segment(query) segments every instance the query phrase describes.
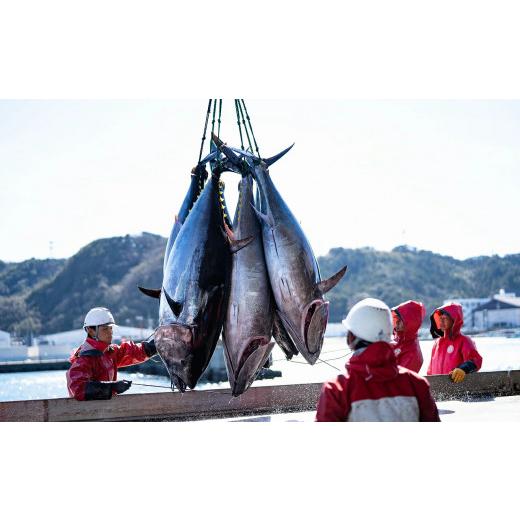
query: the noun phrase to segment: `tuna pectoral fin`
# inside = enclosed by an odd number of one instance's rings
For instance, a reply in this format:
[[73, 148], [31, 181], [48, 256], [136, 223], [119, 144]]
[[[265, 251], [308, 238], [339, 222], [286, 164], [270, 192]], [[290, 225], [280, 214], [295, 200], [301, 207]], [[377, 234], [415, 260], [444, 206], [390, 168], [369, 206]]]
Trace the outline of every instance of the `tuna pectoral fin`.
[[273, 328], [272, 334], [276, 342], [285, 354], [287, 360], [290, 360], [294, 355], [298, 355], [299, 352], [297, 348], [287, 332], [279, 315], [277, 310], [274, 317]]
[[169, 305], [172, 311], [176, 317], [178, 317], [182, 311], [183, 305], [181, 302], [178, 302], [172, 299], [165, 289], [164, 294]]
[[230, 241], [230, 248], [232, 253], [236, 253], [237, 252], [248, 245], [253, 241], [255, 237], [251, 236], [244, 239]]
[[138, 286], [138, 288], [141, 292], [150, 297], [154, 298], [159, 299], [161, 294], [161, 289], [149, 289]]
[[315, 286], [322, 292], [320, 293], [324, 294], [333, 288], [339, 282], [346, 272], [348, 266], [345, 266], [335, 274], [326, 280], [320, 282]]
[[231, 253], [235, 253], [245, 247], [254, 240], [255, 237], [253, 236], [242, 239], [236, 239], [234, 234], [224, 222], [224, 229], [221, 230], [228, 243], [230, 247]]
[[259, 211], [254, 205], [255, 204], [251, 204], [251, 205], [255, 212], [259, 220], [259, 221], [264, 223], [270, 228], [274, 228], [275, 224], [271, 214], [265, 214]]

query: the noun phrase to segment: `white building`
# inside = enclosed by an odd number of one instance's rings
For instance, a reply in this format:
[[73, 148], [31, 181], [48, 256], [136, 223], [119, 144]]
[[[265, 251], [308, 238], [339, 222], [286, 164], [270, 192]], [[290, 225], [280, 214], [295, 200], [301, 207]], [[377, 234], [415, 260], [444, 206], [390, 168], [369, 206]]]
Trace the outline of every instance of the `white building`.
[[514, 293], [507, 293], [500, 291], [501, 292], [485, 303], [476, 308], [473, 313], [473, 319], [475, 327], [481, 330], [501, 328], [513, 328], [520, 327], [520, 297], [516, 297]]
[[500, 289], [498, 293], [493, 296], [493, 298], [453, 298], [448, 300], [444, 300], [443, 304], [454, 302], [458, 303], [462, 306], [464, 319], [464, 327], [475, 328], [481, 330], [489, 327], [482, 327], [475, 322], [475, 310], [497, 298], [511, 298], [515, 299], [516, 297], [515, 293], [506, 293], [504, 289]]
[[[69, 331], [53, 334], [39, 336], [36, 340], [39, 353], [39, 358], [49, 360], [68, 359], [74, 349], [80, 346], [84, 341], [86, 337], [86, 332], [82, 329], [78, 329]], [[154, 329], [149, 329], [121, 326], [114, 326], [113, 343], [119, 343], [124, 340], [131, 340], [136, 341], [145, 340], [154, 333]]]
[[480, 306], [490, 301], [489, 297], [487, 298], [455, 298], [444, 300], [443, 305], [453, 302], [458, 303], [462, 306], [464, 319], [464, 327], [472, 328], [476, 327], [473, 320], [473, 311]]
[[10, 348], [11, 346], [11, 342], [10, 335], [8, 332], [2, 331], [0, 329], [0, 348]]

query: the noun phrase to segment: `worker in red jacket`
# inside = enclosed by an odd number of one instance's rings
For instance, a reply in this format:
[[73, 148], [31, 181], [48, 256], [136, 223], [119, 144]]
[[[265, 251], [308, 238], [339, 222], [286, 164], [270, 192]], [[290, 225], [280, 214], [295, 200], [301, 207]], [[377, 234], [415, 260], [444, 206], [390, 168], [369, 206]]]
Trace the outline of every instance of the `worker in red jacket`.
[[391, 309], [394, 325], [394, 342], [392, 344], [398, 365], [405, 367], [418, 373], [421, 368], [423, 362], [423, 358], [417, 334], [426, 313], [424, 305], [420, 302], [409, 300]]
[[110, 311], [105, 308], [98, 307], [90, 310], [87, 314], [84, 321], [84, 328], [87, 333], [87, 337], [84, 343], [74, 351], [70, 359], [72, 365], [66, 373], [69, 395], [79, 401], [92, 400], [111, 399], [113, 395], [122, 393], [129, 389], [132, 381], [123, 380], [117, 381], [117, 368], [132, 365], [143, 362], [156, 353], [154, 341], [138, 343], [124, 342], [119, 345], [112, 345], [114, 319]]
[[440, 421], [438, 411], [429, 389], [429, 385], [425, 378], [406, 368], [397, 365], [396, 359], [390, 344], [392, 329], [391, 311], [385, 303], [377, 299], [367, 298], [354, 305], [343, 322], [347, 330], [347, 343], [353, 353], [346, 365], [346, 373], [323, 385], [317, 408], [316, 421]]
[[437, 338], [433, 345], [430, 364], [427, 373], [428, 375], [449, 374], [454, 382], [459, 383], [465, 379], [466, 374], [477, 371], [481, 368], [482, 359], [472, 339], [460, 333], [463, 323], [463, 310], [460, 304], [452, 302], [435, 309], [430, 318], [431, 324], [430, 332], [433, 338]]

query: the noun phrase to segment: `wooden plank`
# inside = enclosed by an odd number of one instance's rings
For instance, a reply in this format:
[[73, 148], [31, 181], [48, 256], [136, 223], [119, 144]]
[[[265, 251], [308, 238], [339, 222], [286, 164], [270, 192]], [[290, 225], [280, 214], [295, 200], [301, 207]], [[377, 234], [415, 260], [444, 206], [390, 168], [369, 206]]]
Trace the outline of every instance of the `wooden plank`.
[[[233, 398], [229, 390], [189, 391], [183, 394], [179, 393], [136, 394], [116, 396], [107, 401], [98, 401], [80, 402], [73, 399], [53, 399], [37, 401], [0, 402], [0, 420], [14, 421], [27, 420], [70, 421], [167, 420], [182, 420], [250, 414], [281, 413], [315, 409], [321, 386], [321, 383], [292, 385], [252, 387], [242, 396]], [[36, 403], [47, 412], [36, 415], [27, 403]]]
[[506, 371], [498, 371], [496, 372], [479, 372], [466, 375], [464, 381], [460, 383], [454, 383], [449, 376], [443, 375], [427, 376], [432, 394], [437, 401], [448, 400], [452, 399], [476, 397], [480, 395], [514, 395], [511, 380], [510, 372]]
[[[148, 420], [184, 420], [282, 413], [311, 410], [315, 409], [321, 388], [321, 382], [311, 384], [279, 385], [253, 387], [240, 397], [232, 398], [229, 389], [189, 391], [185, 393], [158, 393], [121, 395], [107, 401], [78, 402], [72, 399], [55, 399], [30, 401], [0, 402], [0, 421], [115, 421]], [[428, 376], [432, 393], [437, 401], [473, 397], [481, 395], [520, 395], [520, 371], [515, 371], [470, 373], [463, 382], [455, 385], [448, 376]]]
[[48, 410], [49, 400], [28, 400], [26, 401], [0, 402], [0, 422], [43, 422], [48, 421]]

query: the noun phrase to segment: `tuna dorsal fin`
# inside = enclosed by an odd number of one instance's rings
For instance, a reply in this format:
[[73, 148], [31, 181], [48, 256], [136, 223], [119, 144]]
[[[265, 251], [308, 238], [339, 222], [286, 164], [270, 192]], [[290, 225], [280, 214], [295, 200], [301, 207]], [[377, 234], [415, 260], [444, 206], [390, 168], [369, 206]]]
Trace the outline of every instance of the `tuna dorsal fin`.
[[322, 292], [320, 293], [324, 294], [333, 288], [341, 279], [347, 271], [347, 266], [345, 266], [335, 274], [326, 280], [320, 282], [315, 286]]
[[178, 302], [172, 299], [165, 289], [164, 294], [169, 305], [172, 311], [176, 317], [178, 317], [182, 311], [183, 305], [181, 302]]
[[268, 227], [273, 228], [274, 228], [275, 224], [271, 214], [265, 214], [259, 211], [254, 205], [255, 204], [251, 204], [251, 205], [260, 221], [265, 223]]
[[144, 294], [150, 297], [154, 298], [159, 299], [161, 294], [161, 289], [150, 289], [139, 286], [138, 285], [138, 289]]

